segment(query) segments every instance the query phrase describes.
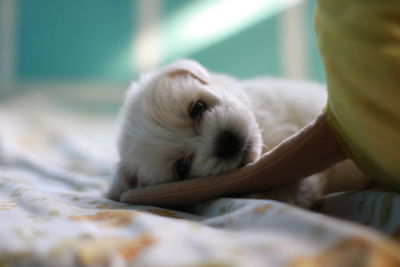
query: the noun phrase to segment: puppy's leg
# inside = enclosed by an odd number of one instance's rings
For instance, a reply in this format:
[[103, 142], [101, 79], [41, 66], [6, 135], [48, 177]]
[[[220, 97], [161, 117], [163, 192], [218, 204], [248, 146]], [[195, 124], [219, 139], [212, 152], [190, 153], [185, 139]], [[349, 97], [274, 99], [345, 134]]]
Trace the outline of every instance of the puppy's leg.
[[373, 184], [372, 179], [364, 174], [361, 170], [359, 170], [352, 160], [348, 159], [333, 166], [322, 173], [323, 185], [323, 191], [322, 189], [324, 195], [336, 192], [351, 191], [359, 191], [365, 189]]
[[275, 200], [291, 204], [305, 208], [310, 208], [321, 197], [330, 193], [350, 191], [358, 191], [366, 189], [373, 184], [372, 180], [357, 168], [351, 160], [347, 160], [342, 162], [341, 162], [323, 172], [312, 175], [298, 182], [292, 183], [274, 188], [265, 192], [246, 195], [245, 197], [261, 199], [268, 199]]
[[312, 207], [315, 202], [322, 196], [323, 181], [321, 178], [321, 174], [315, 174], [296, 182], [287, 184], [276, 187], [264, 192], [245, 195], [244, 197], [248, 198], [263, 199], [268, 199], [283, 202], [304, 208], [308, 208]]

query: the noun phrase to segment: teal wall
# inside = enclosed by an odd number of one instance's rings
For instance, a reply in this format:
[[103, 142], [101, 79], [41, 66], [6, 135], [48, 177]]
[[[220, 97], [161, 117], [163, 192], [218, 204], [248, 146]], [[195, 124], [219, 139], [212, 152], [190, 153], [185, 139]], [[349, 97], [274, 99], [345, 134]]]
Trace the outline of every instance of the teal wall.
[[[66, 1], [56, 0], [19, 0], [17, 19], [17, 77], [19, 81], [27, 82], [34, 81], [93, 81], [100, 82], [104, 81], [125, 83], [131, 80], [136, 74], [132, 65], [131, 48], [132, 37], [136, 30], [136, 16], [135, 11], [137, 2], [133, 0], [70, 0]], [[243, 78], [262, 75], [271, 75], [278, 76], [282, 74], [279, 58], [280, 48], [278, 37], [278, 16], [271, 16], [245, 30], [200, 50], [184, 56], [196, 59], [214, 71], [225, 72]], [[307, 4], [307, 22], [308, 57], [310, 64], [310, 79], [323, 81], [323, 72], [315, 44], [315, 38], [312, 25], [312, 12], [315, 1], [309, 0]], [[184, 5], [193, 1], [169, 0], [163, 1], [162, 18], [168, 17]], [[174, 58], [167, 58], [167, 62]]]
[[279, 63], [279, 49], [277, 20], [277, 16], [273, 16], [250, 28], [224, 40], [214, 45], [208, 47], [196, 53], [189, 55], [190, 58], [193, 58], [201, 62], [206, 66], [211, 69], [218, 72], [225, 72], [240, 78], [246, 78], [263, 75], [269, 75], [276, 76], [281, 75]]
[[135, 27], [132, 16], [134, 2], [129, 0], [120, 0], [116, 1], [106, 0], [70, 0], [66, 1], [56, 0], [19, 0], [18, 27], [18, 50], [17, 73], [19, 78], [25, 80], [126, 80], [130, 78], [129, 48], [133, 31]]

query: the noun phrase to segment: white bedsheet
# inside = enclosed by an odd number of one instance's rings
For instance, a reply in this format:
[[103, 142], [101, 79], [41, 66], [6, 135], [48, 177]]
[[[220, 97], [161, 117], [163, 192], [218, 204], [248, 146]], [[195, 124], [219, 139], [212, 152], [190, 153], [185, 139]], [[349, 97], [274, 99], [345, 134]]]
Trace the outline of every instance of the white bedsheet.
[[115, 202], [104, 198], [103, 194], [110, 182], [115, 155], [113, 143], [113, 120], [97, 120], [56, 116], [26, 116], [1, 109], [0, 121], [0, 266], [196, 266], [400, 266], [399, 240], [400, 234], [400, 198], [399, 194], [379, 192], [359, 192], [332, 195], [321, 201], [317, 212], [305, 210], [274, 201], [264, 200], [221, 198], [197, 205], [186, 211], [169, 210], [156, 207], [131, 205]]

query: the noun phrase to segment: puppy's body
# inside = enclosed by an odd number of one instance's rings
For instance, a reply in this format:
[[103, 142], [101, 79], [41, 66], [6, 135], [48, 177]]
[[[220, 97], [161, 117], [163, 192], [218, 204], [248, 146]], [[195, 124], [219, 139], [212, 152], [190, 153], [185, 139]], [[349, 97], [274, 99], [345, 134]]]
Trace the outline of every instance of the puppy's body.
[[[263, 154], [309, 123], [321, 112], [326, 102], [326, 90], [317, 84], [305, 82], [296, 82], [267, 78], [262, 78], [245, 81], [240, 81], [225, 75], [211, 74], [198, 63], [188, 60], [181, 60], [142, 77], [129, 90], [121, 112], [120, 121], [119, 146], [120, 158], [117, 175], [109, 192], [109, 197], [117, 200], [124, 191], [132, 187], [149, 185], [222, 173], [233, 170], [258, 159]], [[262, 197], [275, 199], [307, 207], [324, 192], [362, 188], [368, 180], [349, 162], [344, 162], [326, 171], [306, 178], [301, 181], [274, 189], [262, 194]]]

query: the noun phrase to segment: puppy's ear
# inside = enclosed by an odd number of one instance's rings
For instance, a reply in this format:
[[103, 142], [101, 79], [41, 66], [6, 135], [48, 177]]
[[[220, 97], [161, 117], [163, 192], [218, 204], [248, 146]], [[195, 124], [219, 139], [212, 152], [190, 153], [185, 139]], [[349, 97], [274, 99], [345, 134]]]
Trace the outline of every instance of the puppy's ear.
[[106, 194], [106, 197], [110, 199], [118, 202], [122, 193], [129, 189], [136, 188], [138, 185], [138, 180], [136, 174], [133, 174], [129, 172], [120, 164], [118, 164], [117, 170], [113, 181], [109, 190]]
[[185, 59], [181, 59], [181, 60], [176, 61], [165, 67], [164, 72], [166, 74], [169, 76], [189, 75], [198, 80], [202, 83], [207, 85], [210, 81], [210, 75], [208, 71], [202, 66], [198, 63], [192, 60]]

